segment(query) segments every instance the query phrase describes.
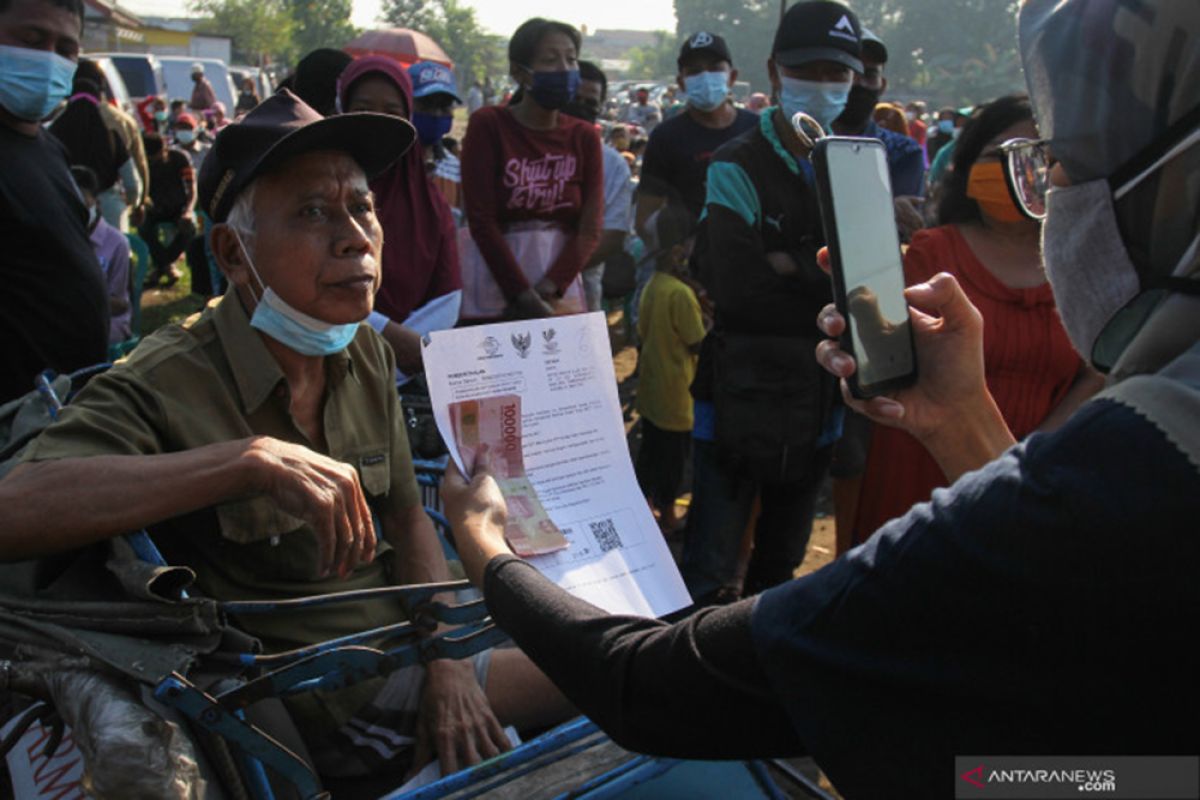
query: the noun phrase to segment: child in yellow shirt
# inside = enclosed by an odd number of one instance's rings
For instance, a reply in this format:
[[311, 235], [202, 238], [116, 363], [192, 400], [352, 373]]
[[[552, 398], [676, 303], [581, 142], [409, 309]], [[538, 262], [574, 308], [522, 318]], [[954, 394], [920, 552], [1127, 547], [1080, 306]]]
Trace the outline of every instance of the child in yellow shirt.
[[706, 333], [699, 302], [693, 289], [682, 279], [687, 273], [687, 262], [693, 242], [694, 224], [688, 213], [680, 207], [669, 206], [659, 211], [656, 227], [659, 246], [655, 272], [643, 291], [639, 305], [638, 334], [642, 343], [639, 362], [639, 382], [636, 403], [642, 422], [642, 438], [636, 466], [638, 480], [652, 508], [658, 511], [661, 526], [668, 532], [680, 527], [675, 512], [675, 502], [689, 453], [693, 423], [692, 400], [689, 390], [694, 377], [700, 345]]

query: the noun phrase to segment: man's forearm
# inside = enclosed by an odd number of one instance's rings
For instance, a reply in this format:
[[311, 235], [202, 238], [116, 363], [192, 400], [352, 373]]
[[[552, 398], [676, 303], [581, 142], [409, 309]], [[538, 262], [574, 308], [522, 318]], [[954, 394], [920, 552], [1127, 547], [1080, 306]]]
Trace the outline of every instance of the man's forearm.
[[[157, 455], [104, 456], [26, 463], [17, 466], [0, 484], [0, 560], [9, 561], [57, 553], [146, 527], [153, 523], [248, 494], [256, 484], [255, 464], [248, 456], [253, 440], [247, 439], [211, 445], [183, 452]], [[134, 491], [152, 485], [153, 492]], [[137, 500], [131, 503], [131, 491]]]
[[449, 580], [450, 575], [442, 545], [430, 519], [421, 505], [417, 504], [411, 507], [397, 510], [383, 518], [384, 536], [396, 551], [396, 581], [403, 585], [441, 582]]

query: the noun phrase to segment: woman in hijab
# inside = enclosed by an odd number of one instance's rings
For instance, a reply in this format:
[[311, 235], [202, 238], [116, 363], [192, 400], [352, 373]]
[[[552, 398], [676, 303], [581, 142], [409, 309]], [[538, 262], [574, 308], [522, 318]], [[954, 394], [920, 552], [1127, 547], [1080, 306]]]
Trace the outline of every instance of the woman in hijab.
[[119, 135], [106, 122], [99, 108], [101, 102], [101, 87], [89, 75], [76, 75], [73, 84], [73, 93], [66, 108], [50, 127], [50, 132], [66, 147], [70, 164], [90, 168], [97, 177], [101, 195], [124, 192], [122, 203], [101, 203], [102, 213], [107, 222], [123, 231], [125, 213], [131, 201], [136, 203], [141, 194], [142, 186], [135, 162]]
[[[456, 228], [450, 208], [426, 174], [420, 145], [411, 147], [391, 168], [370, 183], [384, 237], [382, 262], [383, 278], [369, 323], [384, 336], [395, 352], [399, 371], [410, 373], [421, 370], [420, 337], [431, 331], [452, 327], [457, 321], [462, 291], [456, 240]], [[393, 59], [381, 56], [368, 56], [355, 60], [341, 73], [337, 85], [337, 101], [339, 113], [369, 111], [411, 119], [413, 104], [411, 83], [406, 69]]]

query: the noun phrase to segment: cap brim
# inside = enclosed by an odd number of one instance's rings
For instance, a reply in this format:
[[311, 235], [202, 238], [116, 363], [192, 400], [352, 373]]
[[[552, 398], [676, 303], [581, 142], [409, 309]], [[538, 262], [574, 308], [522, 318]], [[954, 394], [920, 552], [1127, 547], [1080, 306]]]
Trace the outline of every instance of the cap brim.
[[414, 91], [414, 98], [421, 98], [439, 94], [445, 94], [451, 97], [455, 102], [462, 103], [462, 101], [453, 89], [443, 86], [435, 85], [420, 92]]
[[786, 67], [797, 67], [817, 61], [831, 61], [850, 68], [859, 74], [863, 74], [863, 66], [861, 60], [838, 48], [798, 48], [776, 52], [772, 57], [776, 64]]
[[364, 112], [356, 112], [334, 116], [306, 125], [276, 142], [251, 169], [247, 181], [272, 170], [285, 160], [295, 155], [324, 150], [342, 151], [351, 156], [362, 168], [369, 179], [377, 176], [397, 160], [412, 144], [416, 136], [413, 126], [401, 118], [383, 114]]

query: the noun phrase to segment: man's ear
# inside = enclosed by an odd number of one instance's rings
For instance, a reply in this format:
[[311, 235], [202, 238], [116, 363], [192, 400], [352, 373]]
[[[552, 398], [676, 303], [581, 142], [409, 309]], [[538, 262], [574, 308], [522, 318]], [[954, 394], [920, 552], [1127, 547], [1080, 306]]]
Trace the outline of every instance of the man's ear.
[[888, 81], [885, 75], [881, 79], [882, 83], [880, 91], [880, 96], [882, 97], [886, 93], [888, 85]]
[[210, 243], [213, 255], [221, 271], [232, 285], [240, 287], [250, 287], [252, 278], [246, 254], [237, 234], [232, 227], [224, 223], [219, 223], [213, 228]]
[[732, 88], [736, 82], [739, 74], [737, 68], [731, 68], [729, 75], [728, 84], [729, 87]]
[[767, 68], [769, 80], [772, 90], [772, 96], [777, 98], [781, 90], [781, 83], [777, 66], [773, 58], [768, 58], [767, 63]]

